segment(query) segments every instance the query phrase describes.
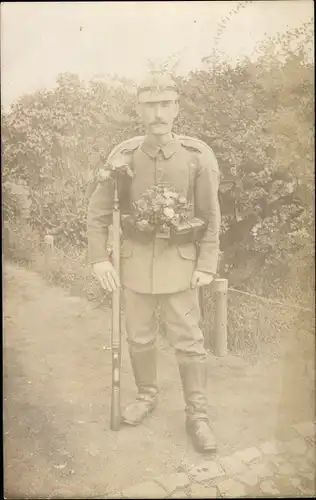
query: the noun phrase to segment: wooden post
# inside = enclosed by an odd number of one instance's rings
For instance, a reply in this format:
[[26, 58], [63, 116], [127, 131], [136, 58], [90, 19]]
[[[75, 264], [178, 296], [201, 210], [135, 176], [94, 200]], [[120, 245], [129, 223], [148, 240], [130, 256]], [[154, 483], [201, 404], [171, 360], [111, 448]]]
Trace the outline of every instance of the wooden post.
[[215, 315], [214, 319], [215, 341], [215, 356], [225, 356], [227, 353], [227, 303], [228, 279], [216, 279], [213, 281], [214, 291], [215, 310], [214, 313]]
[[198, 296], [200, 311], [201, 318], [200, 323], [200, 327], [201, 327], [204, 339], [204, 345], [207, 351], [210, 347], [210, 338], [209, 331], [206, 318], [205, 315], [205, 296], [204, 292], [205, 286], [202, 286], [198, 288]]
[[46, 277], [49, 277], [51, 270], [52, 272], [53, 265], [54, 245], [54, 236], [52, 235], [46, 235], [44, 239], [44, 249], [45, 267], [45, 271]]

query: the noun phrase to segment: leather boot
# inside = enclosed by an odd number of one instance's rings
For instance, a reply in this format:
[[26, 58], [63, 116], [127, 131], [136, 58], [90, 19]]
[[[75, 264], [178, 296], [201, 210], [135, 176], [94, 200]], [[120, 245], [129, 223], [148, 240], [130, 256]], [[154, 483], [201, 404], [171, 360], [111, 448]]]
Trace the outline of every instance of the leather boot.
[[179, 368], [186, 407], [186, 430], [190, 437], [195, 448], [200, 452], [215, 452], [217, 448], [215, 437], [210, 427], [207, 412], [207, 403], [205, 395], [207, 378], [206, 365], [204, 361], [191, 360], [179, 363]]
[[140, 351], [136, 351], [130, 348], [130, 356], [134, 378], [138, 390], [138, 394], [134, 403], [132, 403], [125, 408], [122, 415], [122, 419], [123, 423], [133, 426], [139, 425], [157, 406], [157, 373], [156, 348], [151, 346], [151, 347]]

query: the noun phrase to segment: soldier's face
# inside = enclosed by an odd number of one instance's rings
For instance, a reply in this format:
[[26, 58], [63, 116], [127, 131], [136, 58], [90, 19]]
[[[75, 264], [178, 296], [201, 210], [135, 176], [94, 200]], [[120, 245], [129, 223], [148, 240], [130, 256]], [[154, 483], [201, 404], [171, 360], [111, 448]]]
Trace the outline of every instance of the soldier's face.
[[138, 104], [138, 109], [139, 115], [143, 123], [146, 128], [148, 133], [155, 135], [163, 135], [172, 131], [173, 123], [179, 112], [179, 108], [178, 101], [172, 100], [161, 100], [163, 101], [144, 102]]

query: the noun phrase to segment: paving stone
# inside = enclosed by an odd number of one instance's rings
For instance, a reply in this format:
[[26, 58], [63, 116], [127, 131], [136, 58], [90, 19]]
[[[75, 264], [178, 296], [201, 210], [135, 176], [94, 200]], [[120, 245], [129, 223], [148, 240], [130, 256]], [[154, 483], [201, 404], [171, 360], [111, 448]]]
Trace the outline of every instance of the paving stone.
[[253, 464], [249, 464], [249, 470], [254, 474], [262, 478], [272, 477], [274, 474], [274, 470], [273, 472], [272, 466], [264, 462], [260, 462], [260, 463]]
[[245, 490], [245, 486], [236, 480], [234, 479], [227, 479], [225, 480], [220, 482], [217, 486], [221, 496], [232, 498], [242, 497], [245, 496], [246, 492]]
[[173, 498], [177, 499], [184, 498], [190, 498], [184, 490], [179, 490], [179, 489], [175, 491], [167, 498]]
[[217, 488], [213, 486], [208, 487], [198, 484], [192, 484], [189, 489], [190, 495], [193, 498], [216, 498], [217, 496]]
[[187, 474], [183, 472], [179, 472], [179, 473], [168, 474], [155, 478], [155, 479], [169, 494], [178, 488], [184, 487], [190, 484], [190, 480]]
[[312, 469], [311, 465], [308, 460], [304, 457], [300, 457], [300, 456], [292, 459], [290, 463], [293, 465], [297, 472], [308, 472]]
[[146, 482], [139, 483], [131, 486], [123, 490], [122, 493], [123, 498], [131, 498], [129, 499], [140, 498], [146, 499], [155, 498], [166, 498], [167, 494], [165, 490], [159, 485], [153, 481], [144, 481]]
[[298, 498], [299, 496], [303, 496], [303, 498], [315, 498], [315, 490], [308, 489], [304, 489], [300, 488], [296, 494], [296, 496], [294, 497]]
[[306, 440], [308, 444], [314, 446], [315, 448], [316, 442], [316, 436], [312, 438], [306, 438]]
[[288, 478], [291, 483], [295, 488], [299, 488], [301, 484], [301, 481], [299, 477], [293, 477], [289, 476], [289, 478]]
[[303, 478], [306, 478], [310, 480], [315, 482], [315, 471], [313, 470], [309, 472], [303, 472], [299, 475]]
[[297, 486], [293, 485], [295, 484], [289, 479], [297, 476], [287, 476], [275, 475], [274, 480], [274, 482], [277, 488], [283, 497], [297, 497], [297, 495], [301, 496], [300, 491]]
[[269, 456], [269, 460], [278, 467], [280, 465], [288, 462], [288, 460], [289, 460], [287, 456], [282, 455], [278, 454], [280, 455], [271, 455]]
[[314, 423], [314, 422], [309, 421], [311, 422], [302, 422], [293, 426], [296, 431], [297, 432], [302, 436], [304, 437], [315, 438], [316, 431], [316, 427]]
[[278, 473], [282, 475], [291, 476], [295, 475], [297, 472], [295, 468], [292, 464], [288, 463], [283, 463], [285, 464], [281, 464], [278, 469]]
[[248, 485], [249, 486], [255, 486], [258, 484], [259, 480], [258, 475], [251, 470], [250, 470], [238, 475], [238, 480]]
[[203, 463], [191, 468], [189, 472], [188, 471], [189, 476], [197, 482], [212, 479], [216, 477], [223, 476], [224, 474], [224, 470], [218, 462], [213, 461], [211, 462], [203, 462]]
[[315, 493], [315, 477], [312, 479], [306, 478], [308, 477], [303, 477], [301, 480], [301, 484], [302, 488], [307, 489], [314, 490]]
[[305, 457], [311, 461], [311, 462], [315, 462], [316, 456], [316, 450], [314, 446], [310, 446], [307, 451]]
[[292, 439], [292, 440], [285, 443], [285, 448], [292, 454], [298, 455], [302, 455], [306, 453], [308, 448], [308, 446], [306, 442], [303, 438], [297, 437], [299, 438]]
[[244, 462], [242, 462], [240, 458], [234, 454], [233, 455], [221, 458], [220, 463], [226, 474], [234, 474], [246, 472], [248, 469]]
[[315, 447], [316, 443], [316, 437], [307, 437], [309, 438], [305, 438], [308, 444], [311, 445]]
[[284, 451], [284, 447], [281, 442], [275, 441], [268, 441], [259, 445], [260, 450], [265, 454], [270, 455], [275, 455], [283, 452]]
[[316, 495], [315, 483], [310, 483], [310, 487], [309, 487], [303, 483], [303, 485], [301, 481], [301, 483], [300, 485], [296, 487], [296, 489], [302, 496], [302, 494], [307, 497], [311, 497], [315, 499]]
[[266, 480], [262, 482], [261, 481], [260, 487], [263, 493], [274, 495], [280, 495], [280, 492], [276, 485], [274, 481], [270, 480]]
[[240, 451], [237, 451], [234, 455], [238, 457], [243, 462], [248, 463], [261, 457], [262, 455], [259, 449], [255, 447], [251, 447]]

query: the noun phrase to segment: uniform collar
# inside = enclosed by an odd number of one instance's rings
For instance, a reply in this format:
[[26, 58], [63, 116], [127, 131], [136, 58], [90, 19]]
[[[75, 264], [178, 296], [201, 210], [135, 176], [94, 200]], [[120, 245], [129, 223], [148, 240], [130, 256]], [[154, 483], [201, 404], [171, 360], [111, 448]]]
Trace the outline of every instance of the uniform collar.
[[153, 145], [148, 136], [146, 136], [141, 146], [141, 149], [152, 158], [156, 158], [159, 152], [161, 151], [165, 158], [168, 159], [174, 154], [175, 154], [181, 144], [179, 140], [175, 136], [167, 143], [164, 146], [160, 147]]

